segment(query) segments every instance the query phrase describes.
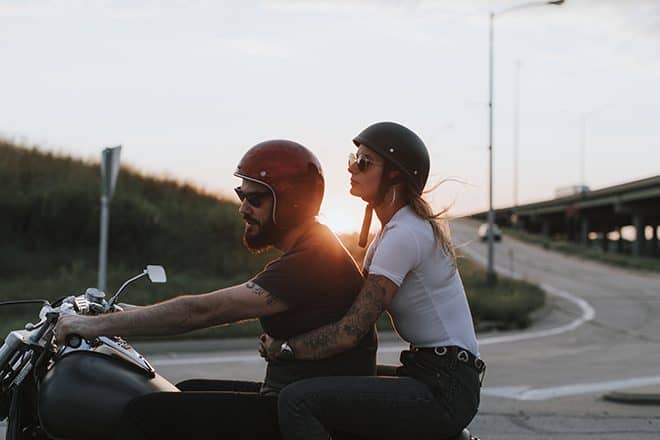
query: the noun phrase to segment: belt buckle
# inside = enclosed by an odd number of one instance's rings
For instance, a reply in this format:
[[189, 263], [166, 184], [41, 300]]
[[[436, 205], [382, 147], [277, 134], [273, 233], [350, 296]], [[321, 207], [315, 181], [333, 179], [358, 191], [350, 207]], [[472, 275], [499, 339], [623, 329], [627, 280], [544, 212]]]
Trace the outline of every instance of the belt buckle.
[[446, 355], [448, 351], [447, 348], [447, 347], [442, 346], [444, 347], [436, 347], [434, 348], [434, 352], [436, 355], [441, 357]]

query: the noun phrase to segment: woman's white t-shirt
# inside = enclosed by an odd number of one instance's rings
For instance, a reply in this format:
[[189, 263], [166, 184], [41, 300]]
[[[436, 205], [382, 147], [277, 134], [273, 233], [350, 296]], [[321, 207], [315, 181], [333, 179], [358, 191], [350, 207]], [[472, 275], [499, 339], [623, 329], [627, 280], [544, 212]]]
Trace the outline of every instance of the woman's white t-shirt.
[[455, 345], [463, 348], [478, 356], [478, 346], [474, 330], [472, 318], [461, 279], [450, 256], [446, 255], [436, 243], [430, 223], [415, 214], [409, 206], [405, 206], [395, 213], [371, 244], [366, 254], [364, 267], [368, 274], [385, 276], [399, 287], [388, 310], [396, 330], [404, 340], [418, 347], [431, 347]]

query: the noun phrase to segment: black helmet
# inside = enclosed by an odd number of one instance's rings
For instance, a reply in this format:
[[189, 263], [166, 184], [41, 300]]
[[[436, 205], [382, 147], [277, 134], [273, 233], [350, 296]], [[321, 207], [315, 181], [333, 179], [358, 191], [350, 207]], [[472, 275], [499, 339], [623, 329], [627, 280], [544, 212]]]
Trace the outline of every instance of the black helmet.
[[428, 179], [430, 164], [428, 150], [423, 141], [411, 130], [395, 122], [379, 122], [369, 126], [352, 140], [356, 146], [362, 144], [373, 150], [390, 162], [403, 173], [406, 180], [412, 184], [419, 194], [421, 194]]

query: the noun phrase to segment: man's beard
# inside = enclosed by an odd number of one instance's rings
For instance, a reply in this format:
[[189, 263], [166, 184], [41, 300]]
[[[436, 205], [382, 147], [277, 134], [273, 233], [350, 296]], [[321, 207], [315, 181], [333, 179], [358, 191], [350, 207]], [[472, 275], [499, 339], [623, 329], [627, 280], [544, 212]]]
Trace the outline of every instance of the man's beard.
[[248, 250], [254, 254], [260, 254], [270, 249], [281, 236], [281, 231], [276, 227], [271, 218], [264, 224], [259, 224], [249, 217], [244, 220], [251, 220], [253, 225], [257, 223], [260, 231], [256, 234], [252, 234], [248, 235], [248, 226], [246, 225], [243, 236], [243, 244]]

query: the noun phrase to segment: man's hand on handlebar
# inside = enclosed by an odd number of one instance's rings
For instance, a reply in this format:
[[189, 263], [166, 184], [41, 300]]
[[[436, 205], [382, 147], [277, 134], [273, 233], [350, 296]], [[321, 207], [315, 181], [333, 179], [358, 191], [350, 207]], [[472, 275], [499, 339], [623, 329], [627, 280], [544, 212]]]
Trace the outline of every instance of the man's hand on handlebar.
[[86, 339], [93, 339], [101, 335], [95, 331], [94, 319], [91, 317], [76, 315], [61, 315], [58, 319], [54, 332], [56, 344], [59, 345], [64, 345], [67, 341], [67, 336], [72, 335], [76, 335]]

